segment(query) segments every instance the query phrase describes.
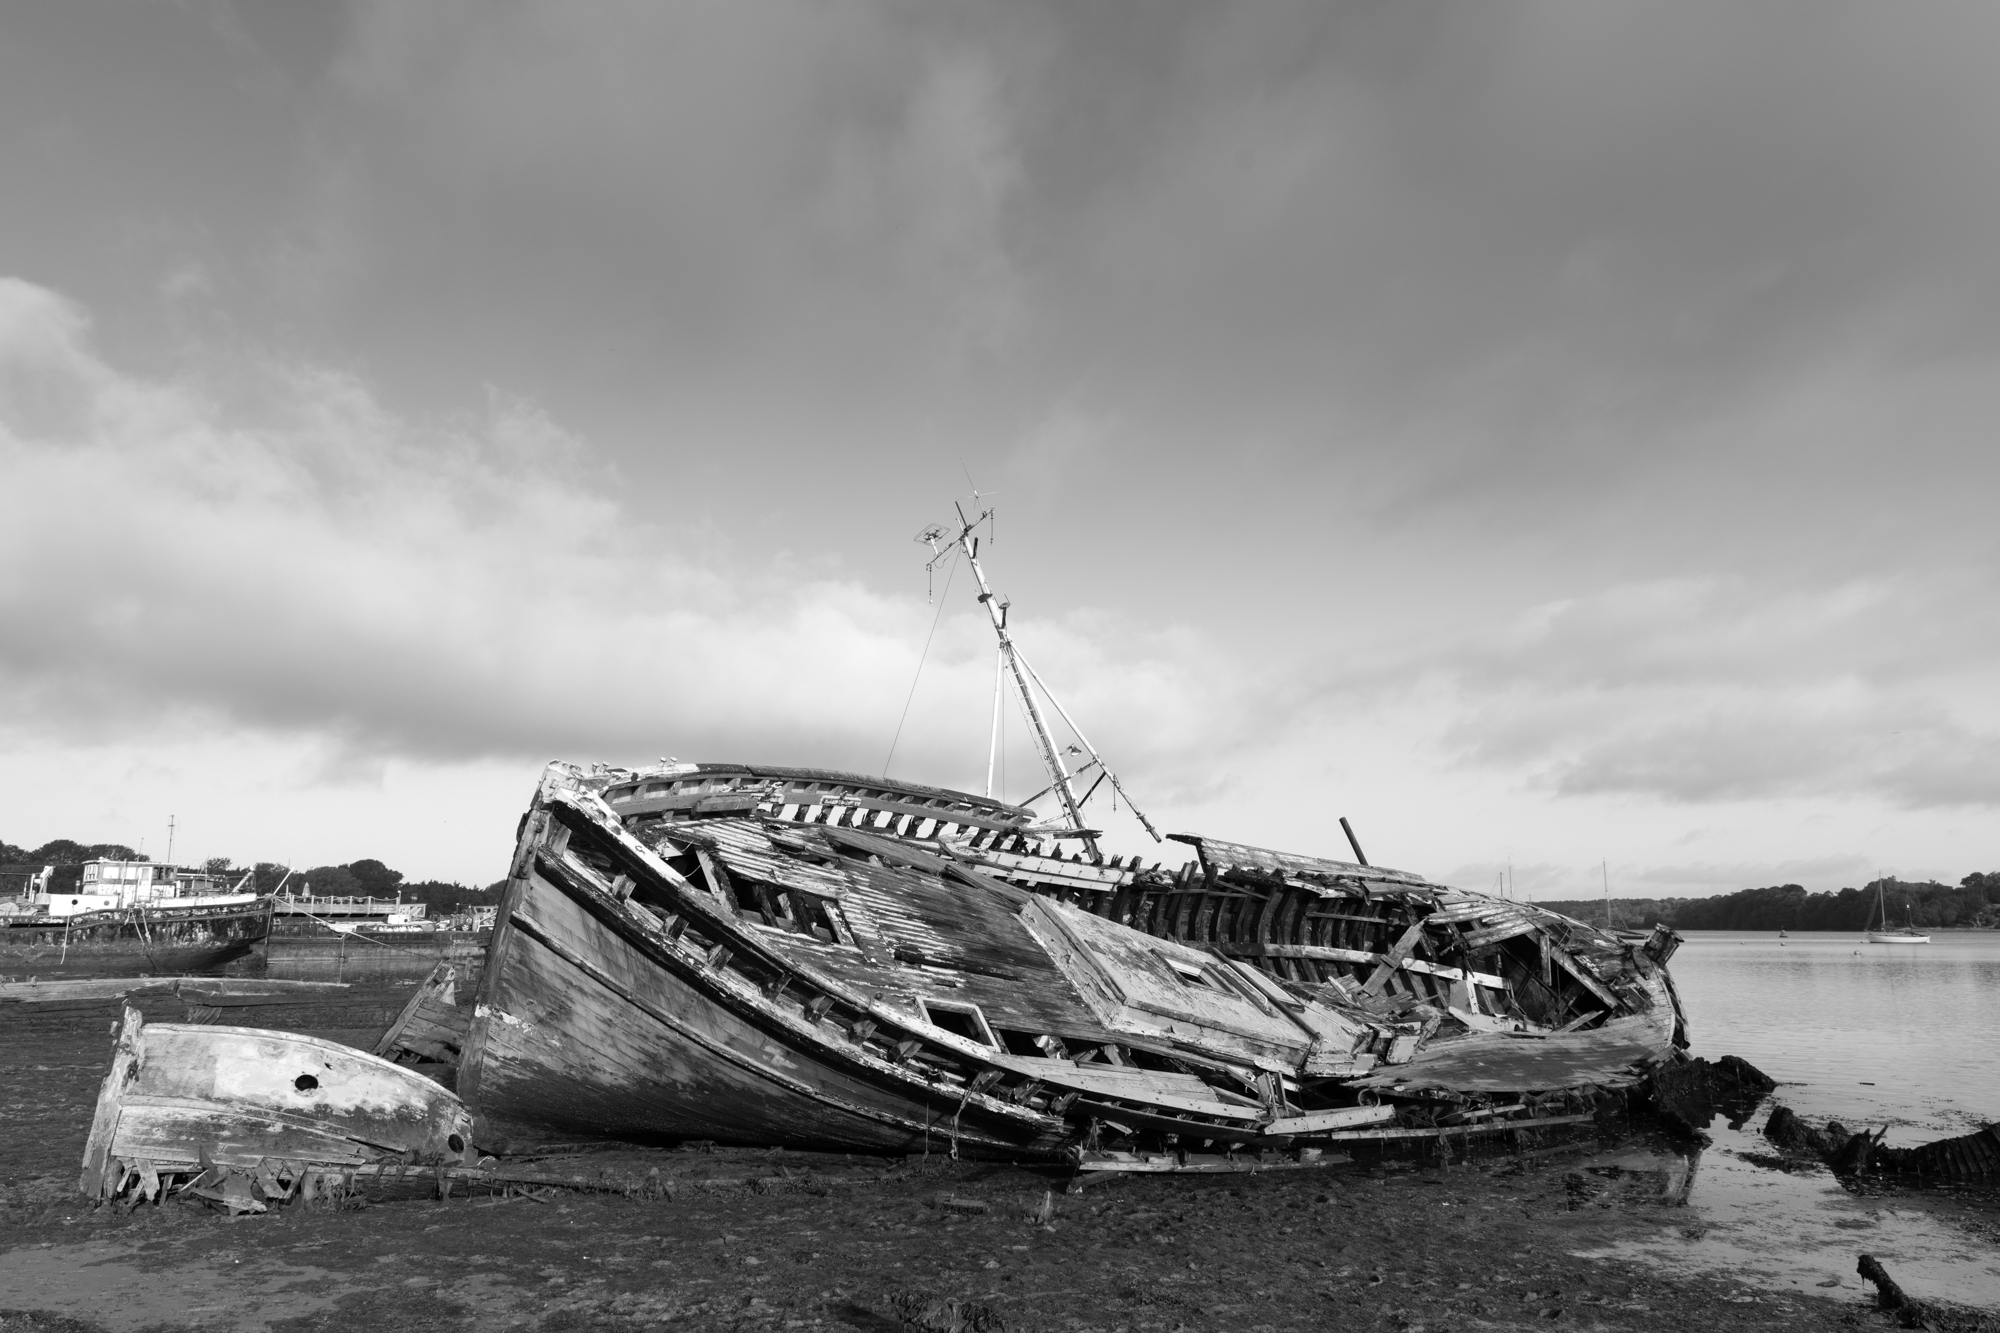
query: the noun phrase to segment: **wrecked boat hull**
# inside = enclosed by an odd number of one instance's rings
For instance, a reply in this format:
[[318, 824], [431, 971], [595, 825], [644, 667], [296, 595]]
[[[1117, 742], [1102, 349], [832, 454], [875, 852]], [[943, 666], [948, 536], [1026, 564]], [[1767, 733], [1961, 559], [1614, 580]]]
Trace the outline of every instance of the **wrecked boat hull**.
[[[1210, 846], [1198, 896], [1188, 878], [1023, 852], [1015, 828], [989, 810], [952, 809], [931, 788], [791, 801], [802, 770], [779, 770], [782, 794], [700, 791], [608, 802], [606, 777], [552, 764], [523, 823], [456, 1084], [479, 1114], [483, 1145], [575, 1135], [1070, 1159], [1084, 1165], [1106, 1153], [1266, 1150], [1578, 1121], [1605, 1090], [1631, 1086], [1675, 1055], [1680, 1021], [1662, 963], [1672, 939], [1621, 940], [1564, 919], [1368, 867], [1351, 892], [1337, 884], [1357, 867], [1290, 864], [1282, 897], [1253, 882], [1225, 884]], [[1542, 970], [1545, 1002], [1516, 1003], [1517, 979], [1482, 969]], [[1317, 915], [1321, 942], [1287, 947], [1289, 925]], [[1225, 919], [1201, 905], [1228, 896], [1246, 905]], [[1512, 940], [1533, 946], [1510, 960], [1484, 951]], [[1345, 935], [1329, 936], [1326, 919], [1348, 917]], [[1149, 899], [1172, 906], [1131, 917]]]
[[268, 939], [273, 908], [270, 898], [248, 903], [192, 908], [152, 907], [90, 913], [57, 920], [42, 919], [32, 925], [0, 926], [0, 978], [62, 980], [150, 975], [161, 976], [212, 974], [258, 950]]
[[100, 1091], [83, 1160], [80, 1187], [92, 1198], [112, 1198], [136, 1184], [150, 1197], [176, 1177], [220, 1176], [232, 1172], [296, 1186], [308, 1173], [392, 1162], [404, 1165], [466, 1164], [474, 1160], [470, 1114], [456, 1096], [423, 1076], [334, 1041], [261, 1029], [189, 1024], [146, 1024], [138, 1009], [126, 1006], [109, 1071]]
[[[835, 1148], [890, 1153], [945, 1149], [953, 1137], [953, 1099], [940, 1096], [934, 1109], [852, 1065], [814, 1058], [769, 1022], [759, 1002], [737, 992], [731, 973], [710, 968], [653, 938], [544, 858], [532, 856], [508, 885], [459, 1071], [457, 1088], [479, 1112], [478, 1142], [491, 1148], [545, 1130], [640, 1141], [702, 1139], [721, 1143]], [[964, 1151], [1050, 1153], [1062, 1137], [1059, 1124], [1017, 1123], [1001, 1130], [977, 1113], [960, 1117], [956, 1137]]]

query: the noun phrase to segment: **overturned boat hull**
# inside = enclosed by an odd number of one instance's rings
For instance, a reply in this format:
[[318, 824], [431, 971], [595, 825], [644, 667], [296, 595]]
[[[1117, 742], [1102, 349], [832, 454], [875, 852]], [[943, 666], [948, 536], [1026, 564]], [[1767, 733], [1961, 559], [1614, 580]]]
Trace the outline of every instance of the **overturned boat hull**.
[[92, 1198], [112, 1198], [133, 1187], [151, 1196], [161, 1188], [236, 1171], [251, 1180], [268, 1179], [290, 1191], [311, 1174], [389, 1163], [427, 1167], [473, 1162], [470, 1115], [455, 1096], [427, 1078], [361, 1051], [322, 1039], [261, 1029], [145, 1022], [137, 1008], [126, 1007], [109, 1072], [102, 1086], [83, 1160], [80, 1188]]
[[1480, 1130], [1588, 1113], [1590, 1094], [1635, 1083], [1685, 1041], [1664, 963], [1672, 938], [1619, 939], [1555, 916], [1429, 884], [1414, 876], [1197, 840], [1202, 863], [1186, 872], [1080, 863], [1027, 844], [1024, 811], [927, 789], [842, 786], [799, 769], [661, 782], [552, 764], [523, 825], [458, 1074], [458, 1088], [481, 1117], [481, 1144], [551, 1133], [827, 1147], [1101, 1159], [1104, 1151], [1266, 1148]]

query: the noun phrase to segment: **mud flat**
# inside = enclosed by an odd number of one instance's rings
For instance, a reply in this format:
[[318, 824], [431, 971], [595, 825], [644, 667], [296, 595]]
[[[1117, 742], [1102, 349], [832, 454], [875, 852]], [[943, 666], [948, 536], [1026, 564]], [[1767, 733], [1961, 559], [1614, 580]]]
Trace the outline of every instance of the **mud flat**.
[[[1770, 1265], [1729, 1270], [1662, 1261], [1679, 1246], [1698, 1259], [1714, 1222], [1685, 1203], [1688, 1159], [1638, 1136], [1517, 1160], [1501, 1152], [1445, 1167], [1386, 1161], [1244, 1177], [1094, 1179], [1072, 1195], [1061, 1171], [1000, 1164], [744, 1150], [606, 1148], [509, 1164], [590, 1181], [597, 1190], [434, 1191], [378, 1188], [359, 1206], [290, 1206], [234, 1221], [194, 1204], [92, 1208], [74, 1193], [77, 1165], [110, 1044], [103, 1034], [58, 1033], [0, 1046], [0, 1200], [0, 1332], [135, 1333], [142, 1330], [995, 1328], [1052, 1330], [1546, 1328], [1705, 1330], [1889, 1327], [1852, 1265], [1875, 1237], [1859, 1235], [1836, 1288]], [[1983, 1196], [1957, 1194], [1914, 1202], [1985, 1262], [1995, 1257], [2000, 1215]], [[1883, 1208], [1877, 1197], [1853, 1201], [1858, 1217]]]

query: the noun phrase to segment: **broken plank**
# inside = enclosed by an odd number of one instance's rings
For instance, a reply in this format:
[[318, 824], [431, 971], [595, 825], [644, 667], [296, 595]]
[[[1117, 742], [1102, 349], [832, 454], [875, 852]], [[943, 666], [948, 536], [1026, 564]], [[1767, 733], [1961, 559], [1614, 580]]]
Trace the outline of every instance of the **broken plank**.
[[1398, 1109], [1390, 1105], [1377, 1105], [1343, 1108], [1277, 1119], [1264, 1126], [1264, 1132], [1273, 1135], [1300, 1135], [1335, 1129], [1342, 1129], [1394, 1120]]
[[[1305, 945], [1223, 943], [1210, 946], [1218, 952], [1233, 957], [1265, 957], [1380, 965], [1389, 962], [1389, 955], [1369, 951], [1329, 946]], [[1478, 985], [1493, 989], [1504, 989], [1506, 983], [1500, 976], [1413, 958], [1404, 958], [1399, 965], [1402, 970], [1422, 973], [1453, 981], [1469, 980]]]
[[1549, 947], [1549, 956], [1609, 1009], [1615, 1012], [1621, 1007], [1616, 996], [1565, 950], [1551, 943]]
[[1523, 920], [1515, 920], [1484, 929], [1468, 932], [1462, 938], [1463, 946], [1469, 950], [1480, 950], [1505, 940], [1536, 932], [1540, 929], [1535, 923]]
[[1519, 1129], [1535, 1129], [1595, 1121], [1595, 1112], [1526, 1120], [1510, 1120], [1463, 1126], [1452, 1126], [1445, 1129], [1425, 1128], [1361, 1129], [1331, 1132], [1324, 1137], [1332, 1140], [1347, 1141], [1407, 1139], [1437, 1139], [1443, 1132], [1455, 1137]]
[[1363, 991], [1369, 994], [1381, 994], [1387, 986], [1392, 975], [1412, 953], [1423, 937], [1425, 923], [1420, 919], [1410, 925], [1364, 984]]
[[1078, 1172], [1115, 1173], [1251, 1174], [1279, 1170], [1317, 1169], [1351, 1164], [1352, 1158], [1345, 1154], [1317, 1154], [1296, 1160], [1289, 1158], [1269, 1160], [1253, 1156], [1231, 1156], [1220, 1154], [1137, 1153], [1094, 1150], [1081, 1153], [1077, 1165]]

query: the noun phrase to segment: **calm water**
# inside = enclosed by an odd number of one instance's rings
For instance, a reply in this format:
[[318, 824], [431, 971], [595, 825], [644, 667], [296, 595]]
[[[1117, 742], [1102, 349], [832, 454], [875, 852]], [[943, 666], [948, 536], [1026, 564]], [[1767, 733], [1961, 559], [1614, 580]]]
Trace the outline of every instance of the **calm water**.
[[[1769, 933], [1691, 932], [1672, 964], [1700, 1056], [1740, 1055], [1781, 1082], [1774, 1097], [1815, 1122], [1834, 1116], [1852, 1128], [1889, 1126], [1889, 1143], [1910, 1145], [2000, 1120], [2000, 932], [1934, 933], [1930, 946], [1867, 945], [1851, 934], [1810, 933], [1781, 940]], [[1858, 1253], [1873, 1252], [1914, 1295], [2000, 1310], [2000, 1248], [1960, 1226], [1952, 1199], [1849, 1196], [1824, 1169], [1785, 1174], [1758, 1164], [1770, 1147], [1760, 1138], [1768, 1104], [1738, 1130], [1717, 1119], [1707, 1148], [1691, 1154], [1690, 1226], [1668, 1220], [1656, 1236], [1583, 1252], [1735, 1278], [1748, 1298], [1783, 1300], [1787, 1293], [1829, 1295], [1865, 1309], [1873, 1293], [1853, 1271]], [[1660, 1167], [1664, 1155], [1632, 1146], [1596, 1164]]]
[[1839, 1118], [1850, 1127], [1888, 1125], [1890, 1145], [1915, 1143], [2000, 1120], [2000, 932], [1935, 932], [1929, 945], [1868, 945], [1852, 934], [1809, 932], [1781, 940], [1767, 932], [1691, 932], [1670, 965], [1692, 1028], [1695, 1055], [1738, 1054], [1784, 1084], [1777, 1096], [1809, 1119]]

